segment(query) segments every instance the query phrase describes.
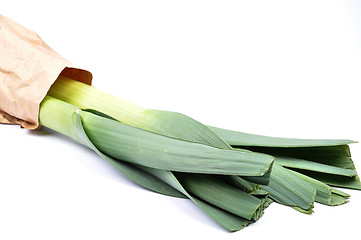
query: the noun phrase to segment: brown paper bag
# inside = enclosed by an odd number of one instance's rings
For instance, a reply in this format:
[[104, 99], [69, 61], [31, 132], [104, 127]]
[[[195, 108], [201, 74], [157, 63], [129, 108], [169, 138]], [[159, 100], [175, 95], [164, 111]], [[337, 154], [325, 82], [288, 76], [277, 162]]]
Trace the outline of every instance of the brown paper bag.
[[31, 31], [9, 19], [4, 16], [0, 15], [0, 123], [13, 124], [19, 124], [23, 127], [30, 129], [36, 129], [39, 125], [38, 119], [39, 105], [46, 95], [51, 86], [60, 75], [75, 79], [90, 85], [92, 78], [92, 74], [88, 71], [80, 69], [67, 60], [63, 58], [48, 46], [36, 33]]

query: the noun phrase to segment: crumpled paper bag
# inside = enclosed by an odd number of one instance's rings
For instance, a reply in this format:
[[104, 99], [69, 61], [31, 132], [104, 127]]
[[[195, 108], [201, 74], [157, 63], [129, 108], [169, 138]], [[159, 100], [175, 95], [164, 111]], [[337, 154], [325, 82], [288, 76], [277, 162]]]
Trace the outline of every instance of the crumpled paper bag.
[[82, 82], [91, 85], [92, 75], [89, 71], [84, 70], [77, 67], [67, 60], [63, 58], [53, 50], [34, 32], [27, 29], [4, 16], [0, 15], [0, 123], [13, 124], [20, 124], [23, 128], [36, 129], [39, 125], [38, 119], [39, 105], [46, 95], [51, 86], [60, 75], [68, 77]]

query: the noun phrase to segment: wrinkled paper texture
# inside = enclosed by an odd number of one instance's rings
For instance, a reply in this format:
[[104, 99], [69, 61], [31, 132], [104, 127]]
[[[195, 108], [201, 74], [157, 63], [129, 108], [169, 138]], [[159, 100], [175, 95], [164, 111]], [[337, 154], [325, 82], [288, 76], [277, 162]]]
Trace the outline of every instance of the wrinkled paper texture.
[[4, 16], [0, 15], [0, 123], [13, 124], [17, 124], [29, 129], [36, 129], [39, 125], [38, 117], [39, 111], [39, 105], [46, 95], [51, 86], [60, 75], [68, 77], [85, 83], [91, 85], [92, 76], [90, 72], [77, 67], [70, 62], [59, 55], [53, 50], [34, 32], [27, 29]]

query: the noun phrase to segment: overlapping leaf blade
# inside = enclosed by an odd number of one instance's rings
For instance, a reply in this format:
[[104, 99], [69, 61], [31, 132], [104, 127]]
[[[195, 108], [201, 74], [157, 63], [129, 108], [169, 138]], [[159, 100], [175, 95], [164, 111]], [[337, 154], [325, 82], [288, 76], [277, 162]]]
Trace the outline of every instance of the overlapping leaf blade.
[[301, 159], [297, 158], [289, 157], [276, 156], [276, 161], [279, 165], [290, 168], [307, 170], [312, 171], [324, 173], [337, 175], [351, 177], [356, 176], [357, 172], [353, 169], [349, 169], [338, 167], [336, 167], [329, 165], [315, 162]]
[[263, 213], [263, 208], [261, 200], [231, 185], [226, 183], [220, 178], [216, 176], [200, 174], [182, 174], [178, 173], [176, 175], [184, 187], [186, 189], [191, 193], [207, 202], [241, 217], [250, 220], [258, 220]]
[[316, 189], [295, 175], [287, 169], [275, 163], [271, 174], [271, 179], [269, 185], [264, 185], [260, 187], [268, 192], [269, 192], [271, 198], [277, 202], [294, 208], [305, 213], [312, 213], [316, 193]]
[[265, 154], [255, 153], [248, 151], [225, 150], [201, 144], [174, 139], [123, 124], [117, 121], [112, 120], [81, 110], [80, 114], [83, 120], [83, 126], [89, 138], [94, 145], [103, 152], [115, 158], [141, 165], [159, 169], [186, 172], [221, 174], [248, 176], [263, 176], [269, 169], [273, 161], [273, 157]]
[[306, 139], [286, 138], [272, 137], [260, 135], [244, 133], [242, 132], [229, 130], [215, 127], [211, 126], [207, 126], [218, 135], [222, 137], [226, 142], [232, 146], [240, 146], [263, 147], [291, 148], [295, 147], [332, 146], [346, 145], [348, 144], [355, 143], [355, 141], [346, 139]]

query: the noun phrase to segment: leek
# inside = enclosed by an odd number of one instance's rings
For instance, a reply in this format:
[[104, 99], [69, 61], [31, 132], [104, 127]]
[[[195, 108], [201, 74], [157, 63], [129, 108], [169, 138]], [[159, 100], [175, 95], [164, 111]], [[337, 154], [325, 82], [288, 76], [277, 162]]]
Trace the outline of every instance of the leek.
[[[64, 77], [60, 77], [50, 89], [49, 94], [70, 103], [82, 108], [92, 108], [105, 113], [124, 123], [164, 135], [175, 138], [188, 141], [196, 142], [225, 149], [231, 149], [230, 145], [237, 147], [247, 148], [259, 152], [263, 152], [272, 155], [278, 155], [278, 151], [294, 152], [296, 158], [300, 156], [305, 157], [310, 150], [316, 149], [320, 149], [324, 146], [327, 148], [337, 149], [341, 145], [355, 142], [351, 140], [325, 140], [277, 138], [236, 132], [212, 127], [207, 127], [188, 117], [180, 114], [162, 111], [150, 110], [134, 105], [91, 87], [86, 85]], [[249, 176], [243, 177], [243, 180], [258, 183], [266, 186], [270, 180], [264, 181], [266, 174], [262, 178]], [[337, 169], [338, 173], [343, 172], [344, 175], [354, 176], [356, 183], [358, 178], [352, 169]], [[312, 170], [316, 170], [314, 163], [310, 163], [306, 167], [303, 162], [296, 163], [288, 161], [288, 165], [294, 166], [298, 164], [298, 167], [305, 168], [310, 168], [310, 164], [312, 164]], [[320, 155], [319, 150], [312, 155], [317, 159], [310, 159], [313, 161], [319, 161], [323, 159]], [[332, 166], [323, 166], [323, 171], [337, 170]], [[271, 176], [271, 170], [266, 176]], [[281, 164], [285, 165], [285, 160]], [[277, 157], [281, 161], [281, 157]], [[316, 165], [319, 167], [323, 165]]]
[[[348, 201], [349, 195], [328, 185], [340, 186], [361, 189], [361, 185], [349, 152], [348, 145], [355, 141], [344, 139], [337, 140], [277, 138], [243, 133], [207, 126], [183, 114], [172, 112], [147, 109], [133, 104], [81, 83], [65, 77], [59, 77], [49, 91], [48, 95], [71, 105], [77, 109], [75, 114], [80, 120], [82, 130], [88, 142], [96, 152], [111, 163], [137, 183], [151, 190], [171, 196], [189, 198], [205, 211], [210, 216], [228, 230], [233, 231], [240, 229], [262, 216], [264, 210], [273, 200], [304, 213], [313, 213], [314, 201], [328, 205], [339, 205]], [[146, 184], [141, 175], [157, 179], [154, 185]], [[125, 171], [124, 164], [133, 169], [130, 174]], [[64, 134], [72, 137], [73, 131], [63, 130]], [[50, 122], [43, 124], [54, 129]]]

